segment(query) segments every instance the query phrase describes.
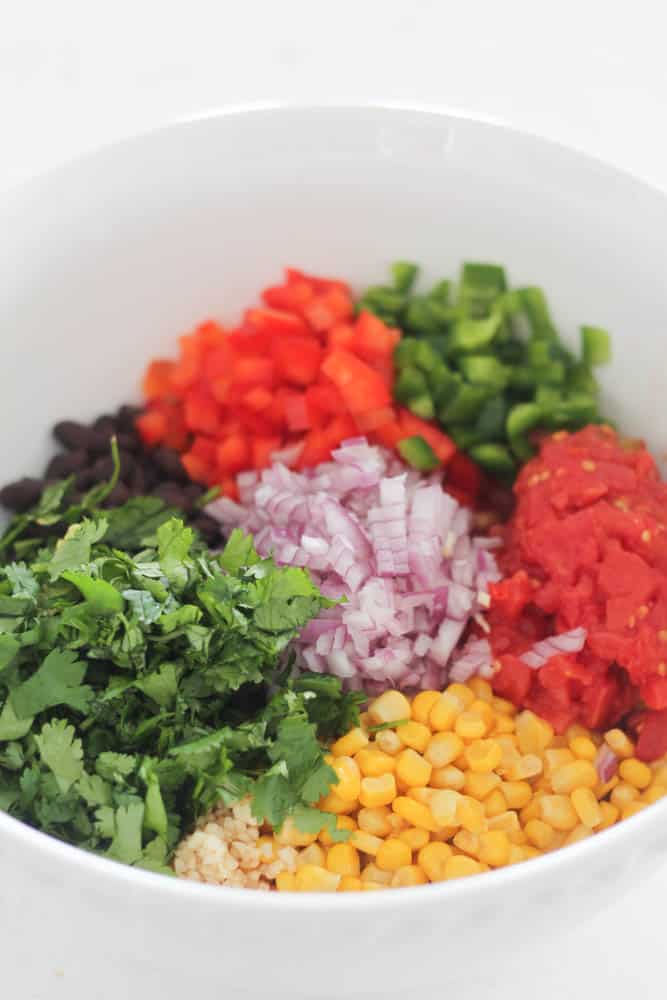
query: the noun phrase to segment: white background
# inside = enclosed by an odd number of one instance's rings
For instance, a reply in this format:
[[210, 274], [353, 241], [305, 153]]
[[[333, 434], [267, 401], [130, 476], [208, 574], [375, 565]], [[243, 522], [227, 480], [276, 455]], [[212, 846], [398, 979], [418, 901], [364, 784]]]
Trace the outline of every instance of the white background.
[[[0, 189], [13, 184], [85, 150], [176, 118], [245, 103], [335, 101], [370, 99], [466, 110], [557, 139], [617, 164], [667, 190], [665, 13], [661, 0], [654, 2], [506, 0], [448, 2], [433, 0], [247, 0], [207, 2], [61, 0], [0, 2]], [[652, 998], [664, 994], [665, 945], [664, 937], [667, 870], [663, 868], [652, 881], [555, 948], [545, 966], [516, 942], [516, 973], [511, 982], [498, 983], [494, 996], [516, 1000], [555, 1000], [565, 995], [579, 1000], [600, 994], [607, 1000], [626, 1000], [631, 991]], [[10, 993], [22, 1000], [18, 983]]]

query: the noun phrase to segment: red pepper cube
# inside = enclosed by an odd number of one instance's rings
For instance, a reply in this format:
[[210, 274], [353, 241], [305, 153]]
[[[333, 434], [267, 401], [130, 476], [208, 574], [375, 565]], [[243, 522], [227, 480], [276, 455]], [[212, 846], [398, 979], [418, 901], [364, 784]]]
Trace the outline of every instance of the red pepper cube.
[[303, 307], [315, 297], [316, 292], [310, 283], [302, 279], [288, 281], [283, 285], [266, 288], [262, 294], [263, 301], [270, 307], [300, 314]]
[[356, 416], [355, 421], [360, 431], [365, 434], [373, 432], [384, 426], [393, 422], [395, 418], [395, 412], [393, 407], [389, 406], [374, 410], [369, 411], [366, 413], [361, 413]]
[[257, 386], [243, 394], [242, 401], [243, 406], [254, 412], [261, 412], [267, 409], [271, 404], [273, 396], [270, 390], [263, 386]]
[[[391, 449], [395, 449], [400, 441], [404, 439], [405, 434], [400, 424], [397, 419], [394, 411], [392, 419], [388, 422], [377, 427], [371, 432], [371, 439], [379, 444]], [[357, 417], [360, 419], [361, 415]]]
[[243, 433], [236, 433], [218, 444], [216, 450], [216, 458], [218, 470], [222, 477], [229, 477], [249, 467], [251, 463], [250, 450], [247, 438]]
[[379, 374], [349, 351], [339, 348], [330, 351], [322, 364], [322, 372], [335, 384], [342, 396], [346, 406], [352, 414], [366, 412], [391, 405], [391, 397], [387, 386]]
[[305, 438], [302, 450], [295, 467], [299, 470], [311, 468], [321, 463], [329, 460], [331, 455], [331, 446], [330, 441], [325, 431], [320, 427], [316, 427], [309, 431]]
[[184, 402], [184, 415], [186, 425], [190, 431], [214, 434], [218, 431], [219, 424], [219, 405], [214, 398], [195, 389], [188, 392]]
[[288, 335], [306, 335], [310, 332], [307, 325], [300, 315], [281, 309], [266, 308], [268, 309], [253, 309], [247, 310], [244, 316], [244, 324], [260, 332], [266, 333], [273, 337], [276, 336], [280, 337]]
[[256, 437], [251, 441], [252, 457], [252, 465], [254, 469], [259, 470], [269, 467], [272, 462], [272, 454], [281, 448], [282, 440], [280, 436], [271, 436], [269, 437]]
[[454, 486], [466, 492], [474, 500], [478, 495], [482, 482], [482, 474], [480, 468], [467, 456], [458, 451], [450, 460], [447, 467], [446, 489], [450, 492], [450, 487]]
[[338, 286], [332, 286], [304, 306], [302, 312], [309, 325], [318, 332], [325, 332], [338, 323], [349, 320], [354, 314], [354, 306], [349, 293]]
[[391, 359], [394, 349], [399, 341], [401, 335], [399, 330], [388, 326], [380, 319], [364, 309], [359, 315], [355, 325], [355, 341], [352, 349], [364, 360], [373, 361], [380, 359]]
[[440, 461], [445, 465], [453, 458], [457, 451], [455, 444], [449, 437], [432, 424], [417, 417], [404, 407], [399, 410], [399, 419], [406, 437], [421, 436], [430, 446]]
[[137, 430], [144, 444], [150, 447], [154, 446], [160, 443], [164, 440], [168, 427], [166, 414], [161, 410], [154, 408], [150, 408], [136, 418], [135, 425]]
[[198, 341], [208, 350], [219, 347], [224, 341], [227, 332], [214, 320], [207, 320], [198, 326], [195, 331], [195, 335]]
[[273, 362], [269, 357], [247, 356], [238, 359], [233, 370], [233, 380], [238, 385], [262, 385], [268, 387], [273, 386], [275, 371]]
[[292, 432], [297, 432], [306, 430], [312, 427], [312, 422], [305, 394], [300, 392], [285, 390], [283, 394], [286, 422], [288, 430]]
[[637, 725], [639, 736], [636, 746], [636, 756], [643, 761], [653, 761], [659, 759], [667, 753], [667, 710], [660, 711], [649, 711], [641, 716]]
[[143, 394], [147, 400], [160, 399], [169, 396], [172, 392], [172, 378], [175, 366], [174, 361], [163, 359], [156, 359], [150, 363], [145, 373], [142, 384]]
[[317, 422], [322, 418], [343, 413], [345, 409], [344, 399], [333, 384], [317, 383], [306, 388], [306, 399], [309, 411], [313, 417], [313, 422]]
[[279, 338], [274, 338], [271, 348], [271, 352], [276, 364], [277, 373], [283, 380], [298, 385], [307, 386], [314, 382], [319, 373], [323, 354], [322, 349], [316, 339], [311, 336], [286, 336]]
[[530, 690], [534, 675], [530, 668], [518, 657], [511, 654], [507, 654], [498, 658], [502, 668], [493, 676], [493, 687], [495, 692], [501, 696], [511, 701], [516, 705], [522, 705]]
[[207, 351], [203, 364], [203, 377], [211, 382], [220, 377], [229, 377], [238, 358], [238, 353], [229, 340], [224, 340], [214, 347]]

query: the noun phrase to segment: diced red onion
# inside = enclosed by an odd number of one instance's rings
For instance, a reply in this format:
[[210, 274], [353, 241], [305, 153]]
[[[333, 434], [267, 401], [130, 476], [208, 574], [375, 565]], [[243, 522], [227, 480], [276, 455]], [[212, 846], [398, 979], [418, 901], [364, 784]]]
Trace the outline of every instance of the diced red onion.
[[595, 764], [601, 781], [606, 782], [610, 780], [616, 773], [618, 769], [619, 761], [617, 756], [608, 744], [603, 743], [598, 750], [595, 760]]
[[307, 567], [325, 597], [346, 600], [324, 611], [303, 630], [296, 645], [300, 666], [311, 671], [334, 673], [351, 689], [365, 688], [371, 693], [390, 684], [406, 688], [443, 687], [449, 676], [491, 672], [491, 659], [487, 640], [474, 638], [462, 650], [458, 649], [471, 619], [485, 630], [484, 608], [488, 606], [488, 584], [501, 578], [493, 555], [494, 539], [471, 538], [471, 513], [444, 491], [438, 475], [423, 477], [385, 450], [368, 444], [363, 437], [344, 442], [333, 454], [332, 461], [302, 472], [289, 470], [287, 458], [259, 474], [243, 474], [242, 506], [223, 498], [211, 503], [206, 510], [228, 527], [238, 526], [254, 535], [257, 549], [263, 555], [273, 554], [277, 562]]
[[534, 645], [529, 651], [521, 655], [520, 659], [532, 669], [539, 669], [553, 656], [559, 654], [569, 654], [579, 652], [584, 646], [587, 634], [584, 628], [580, 627], [564, 633], [547, 637]]

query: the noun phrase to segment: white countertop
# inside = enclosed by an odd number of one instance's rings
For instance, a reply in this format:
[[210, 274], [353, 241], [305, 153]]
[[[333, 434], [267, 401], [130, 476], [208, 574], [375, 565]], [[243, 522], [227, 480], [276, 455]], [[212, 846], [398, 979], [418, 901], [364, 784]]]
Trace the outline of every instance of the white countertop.
[[[637, 0], [631, 5], [613, 0], [564, 0], [548, 5], [531, 0], [449, 2], [445, 0], [235, 0], [189, 1], [120, 0], [104, 5], [78, 0], [14, 3], [0, 2], [0, 119], [3, 133], [0, 189], [86, 150], [176, 118], [243, 103], [379, 100], [468, 111], [547, 136], [613, 162], [667, 190], [665, 14], [657, 0]], [[493, 995], [514, 1000], [603, 997], [607, 1000], [627, 1000], [630, 991], [652, 998], [664, 991], [664, 902], [667, 895], [667, 868], [661, 869], [649, 883], [571, 937], [544, 967], [518, 946], [515, 980], [498, 984]]]

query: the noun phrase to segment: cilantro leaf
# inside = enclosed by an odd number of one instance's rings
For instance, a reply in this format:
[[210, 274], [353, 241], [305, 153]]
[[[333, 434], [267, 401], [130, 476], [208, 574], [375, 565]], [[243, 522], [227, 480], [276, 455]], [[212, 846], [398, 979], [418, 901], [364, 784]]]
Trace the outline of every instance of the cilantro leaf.
[[66, 793], [74, 782], [83, 776], [83, 747], [80, 739], [75, 738], [75, 731], [73, 727], [67, 724], [65, 720], [60, 719], [44, 725], [41, 730], [40, 734], [34, 737], [42, 760], [54, 774], [61, 790]]
[[163, 606], [157, 602], [148, 590], [127, 589], [122, 592], [123, 598], [130, 604], [133, 614], [141, 624], [148, 625], [152, 624], [163, 614]]
[[15, 657], [21, 646], [20, 642], [10, 634], [0, 634], [0, 672], [11, 664]]
[[11, 585], [13, 597], [35, 598], [39, 590], [39, 584], [35, 576], [25, 563], [11, 563], [4, 568], [4, 572]]
[[44, 660], [38, 670], [27, 680], [13, 689], [10, 695], [10, 701], [17, 718], [24, 719], [34, 716], [46, 709], [61, 705], [65, 705], [80, 712], [86, 712], [93, 694], [92, 688], [81, 683], [86, 672], [86, 664], [79, 660], [74, 651], [65, 651], [53, 650]]
[[92, 579], [87, 573], [70, 570], [65, 570], [59, 575], [78, 589], [85, 599], [86, 605], [92, 614], [102, 616], [115, 614], [123, 611], [125, 605], [123, 597], [112, 584], [102, 579]]
[[256, 564], [260, 559], [254, 548], [253, 535], [244, 535], [240, 529], [234, 529], [227, 542], [219, 558], [221, 566], [230, 574], [235, 575], [242, 569]]
[[33, 721], [32, 717], [20, 719], [17, 716], [12, 706], [10, 698], [5, 703], [0, 714], [0, 741], [20, 739], [27, 735], [32, 727]]
[[139, 861], [143, 854], [142, 839], [142, 830], [144, 818], [144, 804], [139, 799], [118, 807], [113, 814], [113, 829], [112, 842], [106, 853], [111, 858], [131, 865]]
[[106, 532], [108, 523], [105, 519], [94, 521], [86, 519], [69, 527], [64, 536], [57, 544], [48, 566], [49, 574], [52, 581], [56, 580], [65, 570], [78, 570], [90, 561], [91, 546], [102, 538]]
[[152, 543], [159, 527], [174, 517], [176, 512], [157, 497], [136, 497], [121, 506], [105, 511], [108, 524], [105, 540], [110, 546], [127, 551], [134, 551]]
[[157, 531], [158, 553], [159, 564], [165, 576], [177, 592], [184, 589], [188, 581], [188, 569], [186, 561], [194, 540], [194, 531], [175, 517], [160, 526]]

